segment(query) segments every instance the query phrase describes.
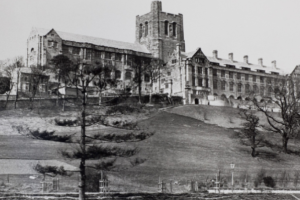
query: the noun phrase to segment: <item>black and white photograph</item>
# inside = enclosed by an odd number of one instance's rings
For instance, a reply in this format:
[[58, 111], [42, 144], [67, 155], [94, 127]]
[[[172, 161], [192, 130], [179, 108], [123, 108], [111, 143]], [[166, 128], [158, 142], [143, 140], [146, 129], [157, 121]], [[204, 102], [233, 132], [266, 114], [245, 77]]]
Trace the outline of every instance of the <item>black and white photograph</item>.
[[100, 199], [137, 200], [300, 200], [300, 0], [90, 0], [0, 0], [0, 200], [95, 200]]

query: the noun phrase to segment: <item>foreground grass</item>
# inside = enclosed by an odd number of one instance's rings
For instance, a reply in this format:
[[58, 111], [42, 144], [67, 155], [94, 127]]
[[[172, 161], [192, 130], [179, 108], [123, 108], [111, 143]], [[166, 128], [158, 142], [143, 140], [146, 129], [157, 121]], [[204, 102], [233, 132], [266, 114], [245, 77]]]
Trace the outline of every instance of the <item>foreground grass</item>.
[[[148, 119], [140, 122], [140, 124], [150, 127], [156, 131], [155, 135], [148, 139], [142, 142], [131, 144], [141, 149], [139, 156], [149, 159], [143, 164], [136, 167], [109, 173], [110, 187], [112, 191], [135, 192], [147, 191], [156, 192], [159, 178], [167, 183], [171, 180], [174, 182], [173, 191], [180, 193], [185, 193], [190, 191], [190, 180], [196, 180], [200, 183], [214, 178], [219, 169], [221, 172], [221, 176], [230, 180], [231, 174], [230, 163], [234, 162], [236, 165], [234, 174], [238, 186], [242, 181], [246, 173], [252, 184], [258, 171], [262, 168], [266, 170], [268, 175], [276, 177], [284, 170], [288, 171], [292, 177], [292, 173], [300, 167], [300, 160], [298, 156], [284, 154], [265, 147], [260, 149], [260, 156], [257, 158], [252, 158], [250, 154], [250, 148], [242, 145], [239, 142], [234, 136], [234, 127], [226, 128], [207, 123], [193, 118], [166, 112], [160, 112]], [[0, 138], [0, 153], [2, 157], [7, 158], [11, 157], [15, 158], [46, 159], [63, 159], [57, 151], [59, 148], [72, 148], [71, 146], [56, 142], [36, 140], [18, 135], [2, 135]], [[98, 131], [115, 132], [121, 130], [117, 129], [98, 126], [96, 130], [89, 130], [88, 135]], [[180, 108], [185, 108], [190, 112], [192, 109], [197, 112], [203, 112], [204, 108], [187, 106]], [[211, 115], [214, 111], [208, 112], [209, 120], [214, 120], [217, 115]], [[67, 161], [65, 161], [78, 167], [78, 161]], [[120, 165], [127, 165], [126, 160], [119, 160]], [[24, 118], [33, 116], [29, 114], [23, 116]], [[77, 187], [76, 179], [73, 184]], [[236, 112], [236, 110], [228, 110], [231, 112]], [[185, 114], [182, 110], [181, 114]], [[44, 116], [51, 116], [47, 114]]]

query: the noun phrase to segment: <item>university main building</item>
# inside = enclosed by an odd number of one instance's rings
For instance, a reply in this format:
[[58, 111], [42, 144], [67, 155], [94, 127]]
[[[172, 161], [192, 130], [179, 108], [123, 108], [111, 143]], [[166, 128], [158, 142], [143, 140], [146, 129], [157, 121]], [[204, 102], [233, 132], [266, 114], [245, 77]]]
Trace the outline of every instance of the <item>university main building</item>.
[[167, 13], [162, 11], [162, 5], [160, 1], [153, 1], [151, 5], [151, 9], [149, 13], [136, 17], [136, 36], [135, 43], [128, 43], [62, 32], [52, 29], [33, 28], [27, 43], [27, 66], [36, 65], [43, 65], [49, 63], [52, 57], [59, 54], [64, 54], [70, 56], [83, 58], [91, 63], [97, 59], [102, 59], [109, 64], [114, 66], [114, 71], [111, 75], [121, 80], [120, 89], [126, 87], [134, 77], [134, 72], [131, 67], [132, 61], [134, 57], [152, 58], [158, 58], [164, 61], [168, 66], [168, 70], [161, 77], [159, 81], [155, 81], [151, 87], [149, 76], [146, 73], [143, 77], [143, 83], [142, 90], [143, 94], [154, 93], [167, 93], [172, 96], [182, 96], [185, 104], [213, 104], [214, 101], [222, 99], [246, 99], [249, 91], [256, 91], [260, 98], [272, 95], [272, 91], [271, 86], [276, 78], [284, 73], [276, 67], [276, 61], [272, 61], [271, 66], [264, 65], [263, 60], [259, 59], [257, 64], [249, 63], [248, 56], [244, 56], [243, 61], [236, 61], [232, 53], [229, 54], [227, 59], [219, 58], [216, 50], [209, 56], [204, 54], [200, 48], [192, 52], [185, 52], [185, 46], [183, 20], [183, 15]]

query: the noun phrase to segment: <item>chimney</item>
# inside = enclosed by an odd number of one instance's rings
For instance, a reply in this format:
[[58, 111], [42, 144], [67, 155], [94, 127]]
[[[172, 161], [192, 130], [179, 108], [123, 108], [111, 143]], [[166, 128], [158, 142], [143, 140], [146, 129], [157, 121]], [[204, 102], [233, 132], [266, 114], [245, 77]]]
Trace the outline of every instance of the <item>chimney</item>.
[[263, 66], [263, 59], [261, 58], [258, 59], [258, 64], [262, 66]]
[[161, 12], [162, 10], [162, 5], [161, 1], [152, 1], [151, 5], [151, 9], [152, 11]]
[[217, 59], [218, 59], [218, 52], [219, 51], [215, 50], [213, 52], [213, 57]]
[[248, 56], [246, 54], [244, 57], [244, 62], [248, 64]]
[[272, 67], [276, 69], [277, 68], [276, 65], [276, 60], [275, 60], [273, 61], [272, 62]]
[[233, 53], [229, 53], [228, 56], [229, 56], [229, 60], [233, 61]]

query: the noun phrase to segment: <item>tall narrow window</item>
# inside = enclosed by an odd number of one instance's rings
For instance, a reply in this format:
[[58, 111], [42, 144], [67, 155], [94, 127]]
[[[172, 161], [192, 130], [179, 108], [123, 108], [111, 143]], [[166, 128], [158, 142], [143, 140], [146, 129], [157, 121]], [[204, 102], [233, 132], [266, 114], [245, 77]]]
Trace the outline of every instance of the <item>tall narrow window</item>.
[[148, 22], [145, 22], [145, 38], [148, 34]]
[[237, 88], [238, 92], [241, 92], [242, 86], [241, 84], [238, 84], [238, 90]]
[[173, 36], [176, 37], [176, 22], [173, 22], [173, 30], [172, 28], [173, 32]]
[[203, 79], [202, 78], [198, 78], [198, 86], [202, 87], [203, 86], [202, 81]]
[[139, 38], [141, 38], [143, 33], [143, 26], [144, 25], [140, 24], [139, 29]]
[[209, 69], [205, 68], [205, 75], [208, 75], [208, 70]]
[[221, 89], [224, 90], [225, 90], [225, 83], [226, 85], [225, 81], [222, 81], [221, 84]]
[[225, 71], [223, 70], [221, 70], [221, 77], [225, 77]]
[[230, 91], [233, 91], [234, 86], [233, 88], [234, 84], [232, 81], [230, 84]]
[[217, 76], [217, 69], [213, 69], [213, 76]]
[[198, 74], [202, 74], [202, 67], [198, 67]]
[[116, 70], [115, 73], [115, 77], [116, 79], [120, 79], [121, 77], [121, 71], [120, 70]]
[[127, 71], [125, 74], [125, 80], [131, 80], [131, 75], [132, 77], [131, 72]]
[[233, 72], [229, 72], [229, 78], [233, 78]]
[[91, 60], [92, 54], [92, 50], [90, 49], [86, 49], [86, 60]]
[[165, 31], [165, 35], [168, 35], [168, 23], [169, 25], [168, 21], [165, 21], [165, 28], [164, 26]]
[[213, 89], [218, 89], [218, 84], [217, 80], [213, 80]]

